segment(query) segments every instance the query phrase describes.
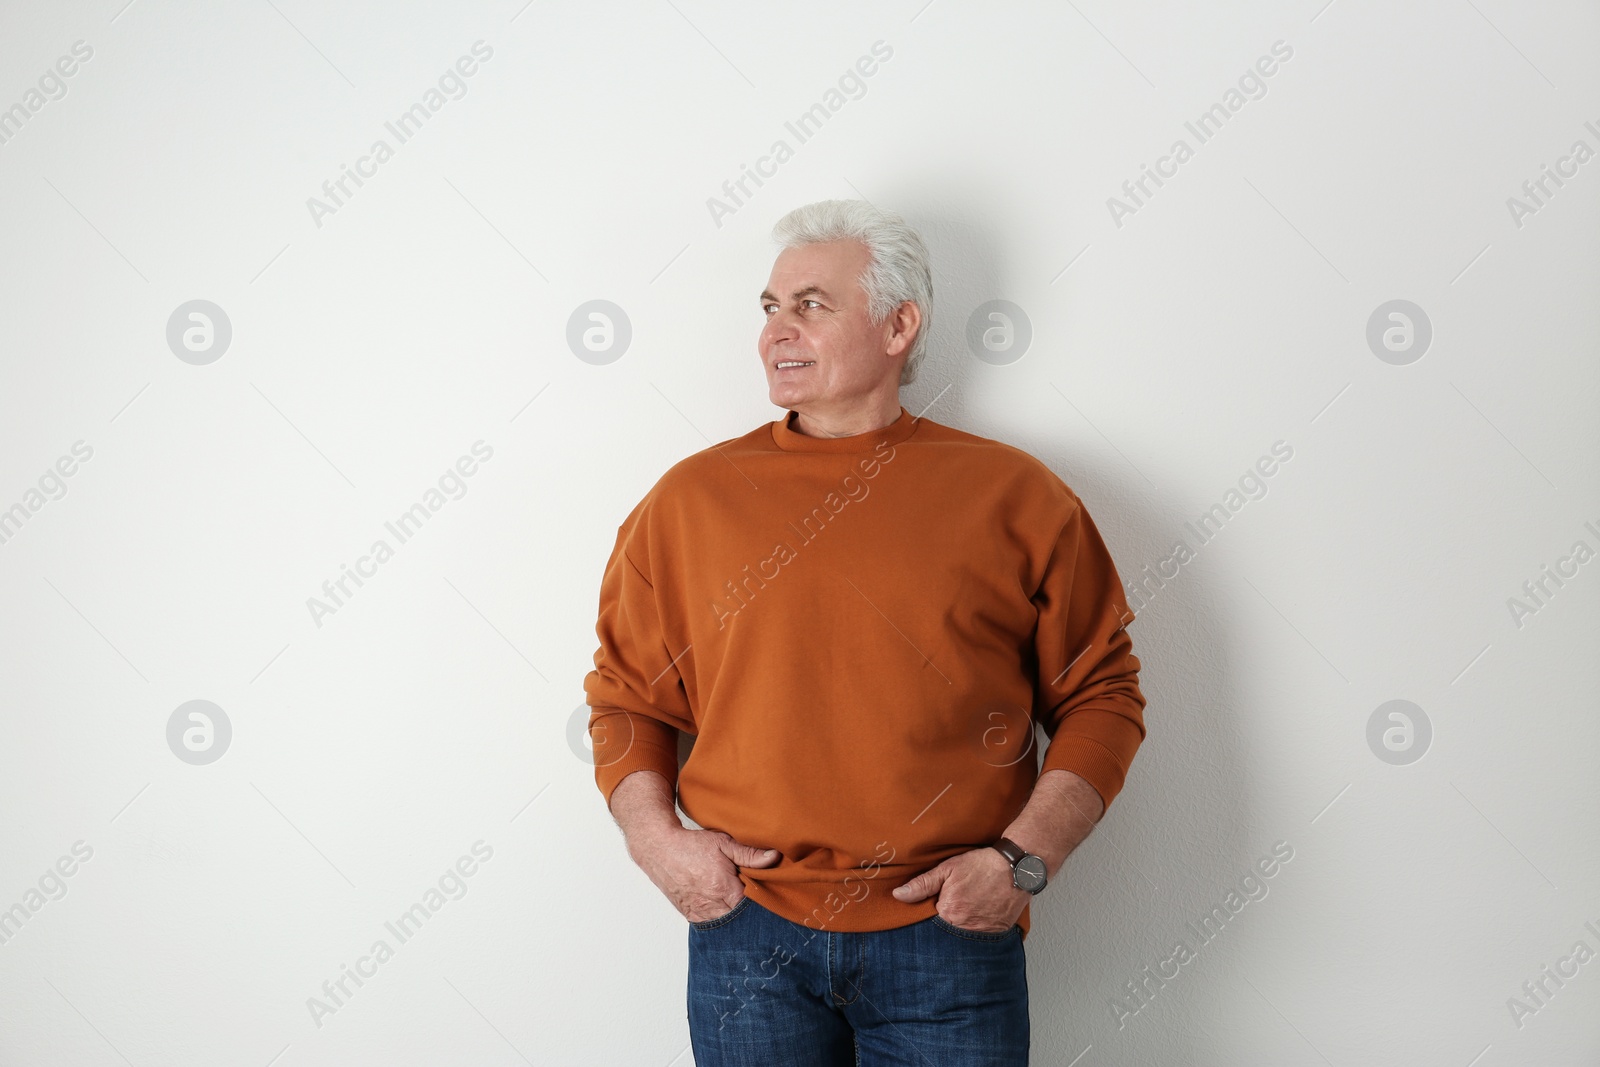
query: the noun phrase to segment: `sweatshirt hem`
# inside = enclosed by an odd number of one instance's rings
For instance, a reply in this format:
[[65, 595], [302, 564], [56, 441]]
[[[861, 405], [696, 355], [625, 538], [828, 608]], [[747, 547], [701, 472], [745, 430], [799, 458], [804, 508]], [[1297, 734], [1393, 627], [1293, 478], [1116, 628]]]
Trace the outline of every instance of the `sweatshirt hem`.
[[[765, 882], [753, 880], [747, 870], [741, 870], [741, 879], [751, 900], [777, 915], [814, 932], [864, 933], [897, 929], [923, 921], [937, 914], [937, 895], [910, 903], [899, 901], [889, 894], [892, 884], [873, 888], [858, 898], [851, 897], [841, 881], [787, 882]], [[1031, 901], [1016, 919], [1025, 940], [1030, 924]]]

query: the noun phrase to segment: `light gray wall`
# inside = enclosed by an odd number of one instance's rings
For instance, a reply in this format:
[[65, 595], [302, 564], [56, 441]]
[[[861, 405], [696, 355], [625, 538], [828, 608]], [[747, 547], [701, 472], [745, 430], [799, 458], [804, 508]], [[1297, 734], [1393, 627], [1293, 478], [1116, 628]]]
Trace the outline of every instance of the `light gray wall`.
[[[1123, 794], [1037, 907], [1028, 947], [1037, 1063], [1575, 1065], [1600, 1057], [1600, 960], [1534, 1001], [1522, 989], [1583, 945], [1600, 951], [1596, 689], [1600, 522], [1596, 445], [1599, 159], [1565, 163], [1577, 142], [1600, 150], [1595, 5], [1345, 0], [1288, 4], [822, 3], [783, 8], [687, 0], [612, 4], [10, 3], [0, 7], [0, 107], [23, 106], [0, 149], [0, 508], [22, 507], [0, 548], [2, 692], [0, 926], [0, 1061], [10, 1064], [687, 1064], [684, 922], [627, 858], [594, 784], [580, 725], [600, 575], [621, 518], [672, 461], [774, 418], [754, 349], [774, 218], [809, 199], [865, 196], [922, 226], [937, 263], [932, 353], [906, 407], [1038, 453], [1085, 499], [1130, 583], [1185, 539], [1192, 549], [1133, 624], [1151, 731]], [[1217, 936], [1120, 1025], [1114, 1001], [1277, 846], [1293, 853]], [[632, 339], [600, 364], [569, 347], [570, 322], [594, 299], [621, 309]], [[878, 43], [891, 52], [804, 144], [787, 128]], [[1020, 308], [1032, 340], [980, 359], [967, 325], [993, 299]], [[1280, 43], [1291, 52], [1204, 144], [1187, 128]], [[481, 42], [483, 57], [403, 144], [386, 128]], [[381, 938], [395, 953], [320, 1021], [307, 1004]], [[404, 544], [385, 528], [464, 458], [473, 471]], [[319, 618], [307, 603], [382, 538], [394, 555]], [[1107, 203], [1182, 138], [1194, 153], [1126, 214]], [[327, 212], [307, 203], [382, 138], [394, 152]], [[782, 139], [793, 155], [722, 213], [707, 204]], [[445, 877], [437, 911], [403, 944], [385, 927]], [[195, 300], [232, 339], [192, 353], [181, 339]], [[1228, 495], [1277, 441], [1291, 450], [1254, 498]], [[1410, 347], [1378, 344], [1392, 301], [1409, 301]], [[1184, 524], [1232, 502], [1226, 528], [1202, 546]], [[1522, 190], [1549, 166], [1571, 174], [1535, 204]], [[1570, 571], [1537, 605], [1522, 590], [1548, 567]], [[183, 727], [208, 720], [217, 731], [191, 753]]]

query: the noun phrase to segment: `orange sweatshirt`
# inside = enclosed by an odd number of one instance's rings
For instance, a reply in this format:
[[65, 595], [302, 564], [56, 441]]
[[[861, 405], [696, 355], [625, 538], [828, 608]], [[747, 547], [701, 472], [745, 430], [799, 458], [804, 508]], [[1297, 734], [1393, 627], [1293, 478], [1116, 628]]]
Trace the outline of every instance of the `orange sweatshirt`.
[[[670, 468], [623, 521], [601, 584], [595, 667], [585, 678], [597, 784], [606, 799], [630, 772], [653, 768], [676, 786], [681, 810], [700, 826], [782, 854], [773, 867], [738, 869], [753, 901], [816, 930], [865, 931], [896, 928], [936, 914], [936, 897], [904, 904], [890, 890], [951, 856], [993, 843], [1026, 804], [1040, 770], [1034, 722], [1050, 737], [1042, 768], [1073, 770], [1112, 802], [1145, 735], [1138, 661], [1125, 625], [1134, 619], [1108, 550], [1080, 500], [1046, 465], [1020, 449], [909, 414], [903, 406], [895, 423], [843, 439], [810, 437], [792, 428], [795, 413], [685, 458]], [[678, 730], [695, 737], [680, 771]]]

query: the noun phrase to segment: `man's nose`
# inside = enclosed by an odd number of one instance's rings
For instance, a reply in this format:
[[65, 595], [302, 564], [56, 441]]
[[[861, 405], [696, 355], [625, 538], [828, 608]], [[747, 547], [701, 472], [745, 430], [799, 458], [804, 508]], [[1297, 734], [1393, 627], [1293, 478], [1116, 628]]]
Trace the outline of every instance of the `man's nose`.
[[782, 339], [791, 339], [797, 335], [795, 317], [779, 310], [768, 319], [763, 328], [762, 337], [766, 343], [770, 344]]

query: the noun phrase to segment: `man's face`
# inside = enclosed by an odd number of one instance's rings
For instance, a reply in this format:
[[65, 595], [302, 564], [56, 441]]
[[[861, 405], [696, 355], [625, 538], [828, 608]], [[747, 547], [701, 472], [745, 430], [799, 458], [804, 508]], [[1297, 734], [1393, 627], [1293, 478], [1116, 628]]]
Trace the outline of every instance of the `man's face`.
[[[893, 355], [886, 352], [894, 316], [875, 327], [868, 318], [866, 297], [858, 281], [871, 259], [867, 245], [854, 239], [785, 248], [777, 257], [761, 302], [766, 321], [757, 341], [768, 381], [770, 401], [776, 406], [794, 409], [836, 409], [877, 391], [897, 389], [904, 350]], [[808, 365], [780, 370], [778, 364], [795, 361]]]

